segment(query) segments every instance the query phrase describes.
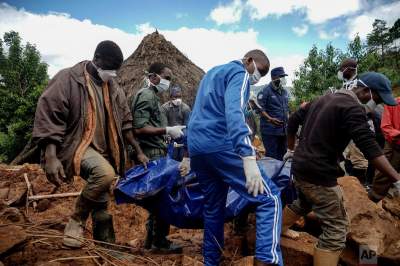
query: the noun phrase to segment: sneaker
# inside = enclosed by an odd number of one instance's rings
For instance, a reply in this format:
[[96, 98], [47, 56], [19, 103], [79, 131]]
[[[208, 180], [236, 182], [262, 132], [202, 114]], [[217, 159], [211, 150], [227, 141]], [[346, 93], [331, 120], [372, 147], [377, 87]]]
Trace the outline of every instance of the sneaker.
[[63, 245], [64, 245], [71, 248], [78, 248], [82, 247], [83, 243], [83, 241], [78, 239], [83, 239], [83, 227], [82, 223], [77, 221], [74, 219], [70, 218], [69, 222], [68, 223], [65, 228], [64, 232]]

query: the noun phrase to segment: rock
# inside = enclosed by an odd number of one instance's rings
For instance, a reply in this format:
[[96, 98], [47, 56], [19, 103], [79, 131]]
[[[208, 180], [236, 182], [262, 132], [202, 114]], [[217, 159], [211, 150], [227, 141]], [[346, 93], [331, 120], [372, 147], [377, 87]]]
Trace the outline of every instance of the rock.
[[383, 208], [390, 213], [400, 219], [400, 197], [392, 198], [385, 197], [383, 201]]
[[184, 255], [182, 259], [182, 266], [203, 266], [204, 264], [196, 259], [188, 256]]
[[4, 188], [0, 188], [0, 200], [3, 200], [8, 198], [9, 190], [11, 190], [7, 187], [2, 187]]
[[25, 218], [24, 214], [18, 209], [13, 207], [7, 207], [9, 208], [5, 208], [0, 211], [0, 215], [1, 219], [0, 220], [4, 223], [10, 223], [8, 222], [17, 223], [24, 223], [26, 219]]
[[28, 237], [28, 236], [25, 232], [22, 227], [13, 225], [8, 225], [10, 226], [6, 226], [0, 227], [0, 256], [4, 257], [5, 255], [9, 254], [13, 250], [18, 249], [21, 245], [27, 241]]
[[36, 209], [38, 212], [42, 212], [46, 210], [50, 207], [51, 203], [48, 199], [44, 199], [40, 200], [37, 204]]
[[8, 198], [6, 201], [7, 205], [13, 206], [17, 206], [22, 204], [25, 203], [25, 198], [27, 191], [27, 187], [25, 182], [14, 182], [16, 183], [12, 183], [9, 188]]
[[314, 247], [317, 241], [317, 239], [309, 234], [304, 232], [300, 232], [300, 237], [296, 240], [284, 237], [281, 238], [281, 248], [285, 266], [308, 266], [313, 264], [313, 253]]
[[376, 251], [380, 260], [386, 261], [389, 263], [400, 264], [400, 223], [390, 214], [368, 199], [367, 193], [364, 188], [355, 177], [342, 177], [337, 180], [343, 189], [344, 193], [344, 203], [350, 222], [350, 232], [348, 236], [348, 240], [351, 244], [355, 244], [357, 250], [360, 245], [366, 245], [371, 249]]

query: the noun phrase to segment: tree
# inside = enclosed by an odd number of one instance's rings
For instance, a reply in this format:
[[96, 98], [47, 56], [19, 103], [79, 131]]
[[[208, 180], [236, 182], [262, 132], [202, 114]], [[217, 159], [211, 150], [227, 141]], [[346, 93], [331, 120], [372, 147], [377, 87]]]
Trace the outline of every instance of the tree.
[[343, 57], [343, 55], [341, 51], [335, 48], [329, 43], [324, 50], [320, 50], [314, 45], [310, 51], [308, 56], [300, 67], [298, 71], [295, 72], [295, 79], [293, 83], [293, 93], [296, 103], [295, 105], [302, 103], [300, 102], [308, 101], [322, 94], [330, 88], [332, 87], [337, 88], [341, 84], [337, 77], [337, 72], [341, 61]]
[[11, 31], [4, 34], [3, 40], [0, 39], [0, 75], [2, 78], [0, 85], [0, 161], [8, 162], [20, 152], [30, 139], [32, 130], [34, 115], [38, 98], [48, 82], [47, 65], [41, 61], [41, 57], [39, 52], [34, 45], [28, 43], [23, 46], [20, 35], [15, 31]]
[[373, 29], [371, 33], [367, 35], [367, 42], [369, 49], [370, 47], [371, 52], [377, 52], [381, 54], [382, 63], [384, 61], [384, 57], [387, 46], [390, 42], [390, 37], [386, 21], [382, 20], [376, 19], [373, 24]]

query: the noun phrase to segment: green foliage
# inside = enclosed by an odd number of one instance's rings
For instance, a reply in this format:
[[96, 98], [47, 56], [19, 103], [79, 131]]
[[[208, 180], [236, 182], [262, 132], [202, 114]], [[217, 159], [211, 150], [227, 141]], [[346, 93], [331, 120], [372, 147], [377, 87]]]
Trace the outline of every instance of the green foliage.
[[313, 46], [303, 64], [295, 74], [295, 79], [293, 83], [293, 94], [295, 98], [295, 106], [305, 101], [308, 101], [323, 93], [331, 87], [335, 88], [339, 86], [340, 82], [337, 78], [336, 73], [343, 55], [341, 51], [335, 48], [330, 44], [328, 44], [325, 50], [320, 50], [315, 46]]
[[41, 61], [41, 57], [39, 52], [34, 45], [28, 43], [24, 45], [21, 42], [21, 38], [17, 32], [12, 31], [4, 34], [3, 40], [0, 38], [0, 114], [0, 161], [7, 162], [14, 158], [24, 147], [31, 137], [33, 123], [37, 100], [48, 82], [47, 65]]
[[341, 61], [345, 58], [352, 58], [358, 61], [358, 73], [362, 73], [368, 71], [374, 71], [383, 73], [391, 80], [394, 86], [400, 86], [400, 47], [397, 46], [400, 41], [400, 19], [398, 19], [391, 28], [387, 28], [385, 20], [374, 20], [372, 33], [368, 34], [366, 42], [363, 42], [358, 35], [349, 43], [345, 52], [334, 48], [331, 44], [328, 44], [324, 50], [319, 50], [315, 45], [313, 46], [304, 62], [295, 73], [295, 79], [293, 82], [293, 90], [294, 99], [291, 105], [295, 108], [301, 103], [312, 99], [323, 94], [330, 88], [337, 88], [341, 86], [341, 82], [337, 78], [337, 73]]

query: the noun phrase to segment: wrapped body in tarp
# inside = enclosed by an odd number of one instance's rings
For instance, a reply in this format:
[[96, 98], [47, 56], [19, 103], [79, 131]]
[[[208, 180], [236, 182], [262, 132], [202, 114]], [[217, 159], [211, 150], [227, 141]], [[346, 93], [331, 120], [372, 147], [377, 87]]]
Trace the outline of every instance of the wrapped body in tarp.
[[[186, 177], [181, 177], [179, 171], [179, 162], [168, 157], [149, 162], [146, 170], [143, 166], [137, 166], [131, 169], [126, 172], [126, 178], [119, 181], [114, 192], [117, 204], [126, 203], [133, 203], [139, 205], [156, 214], [167, 222], [179, 228], [185, 228], [190, 229], [203, 227], [202, 223], [203, 203], [204, 198], [199, 185], [196, 180], [196, 173], [190, 172]], [[279, 161], [272, 158], [263, 158], [257, 162], [264, 179], [271, 178], [274, 184], [278, 187], [280, 191], [285, 190], [291, 183], [290, 168], [292, 163]], [[245, 209], [251, 207], [250, 202], [230, 188], [227, 197], [225, 216], [226, 220], [232, 219]]]

